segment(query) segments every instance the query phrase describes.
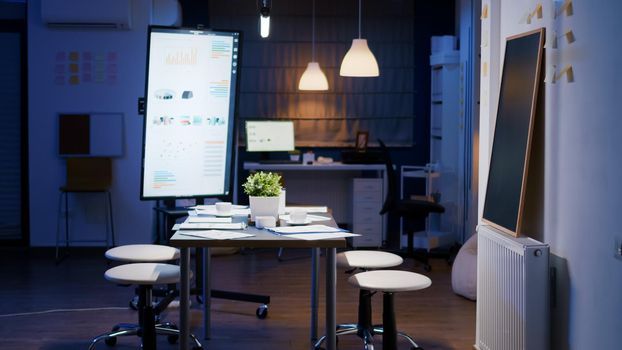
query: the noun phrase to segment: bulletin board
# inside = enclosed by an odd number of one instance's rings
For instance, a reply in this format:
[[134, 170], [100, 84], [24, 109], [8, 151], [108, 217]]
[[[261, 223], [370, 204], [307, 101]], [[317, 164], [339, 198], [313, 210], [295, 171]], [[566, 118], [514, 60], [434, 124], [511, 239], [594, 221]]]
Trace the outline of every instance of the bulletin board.
[[483, 215], [483, 221], [510, 235], [516, 236], [520, 234], [529, 159], [538, 92], [541, 79], [544, 37], [544, 28], [532, 31], [507, 38], [497, 114]]

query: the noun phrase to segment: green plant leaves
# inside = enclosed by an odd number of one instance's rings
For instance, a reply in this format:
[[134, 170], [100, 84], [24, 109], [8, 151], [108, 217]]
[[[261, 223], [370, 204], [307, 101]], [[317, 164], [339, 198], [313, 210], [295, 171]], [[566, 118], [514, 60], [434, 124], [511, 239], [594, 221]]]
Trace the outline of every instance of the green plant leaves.
[[250, 196], [265, 197], [275, 197], [280, 195], [281, 189], [281, 177], [279, 174], [268, 172], [256, 172], [248, 176], [245, 183], [242, 185], [245, 193]]

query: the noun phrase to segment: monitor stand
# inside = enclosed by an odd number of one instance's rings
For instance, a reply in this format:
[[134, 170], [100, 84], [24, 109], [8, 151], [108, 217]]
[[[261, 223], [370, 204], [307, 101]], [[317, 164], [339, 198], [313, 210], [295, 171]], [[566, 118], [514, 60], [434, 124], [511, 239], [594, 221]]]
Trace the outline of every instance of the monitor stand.
[[[211, 297], [215, 298], [245, 302], [256, 303], [260, 304], [256, 310], [256, 316], [260, 319], [264, 319], [267, 315], [268, 305], [270, 302], [270, 296], [213, 289], [211, 289]], [[156, 213], [162, 213], [164, 216], [165, 234], [172, 231], [172, 227], [177, 219], [187, 215], [188, 208], [180, 208], [176, 207], [174, 199], [168, 199], [163, 201], [163, 207], [155, 207]], [[196, 249], [195, 254], [195, 287], [191, 289], [191, 294], [196, 295], [199, 302], [204, 303], [201, 297], [203, 286], [203, 275], [204, 249]], [[167, 244], [168, 238], [164, 240], [160, 237], [158, 231], [159, 244]], [[196, 205], [204, 204], [204, 198], [196, 198]], [[154, 291], [159, 296], [162, 291]], [[162, 292], [165, 296], [168, 290]]]

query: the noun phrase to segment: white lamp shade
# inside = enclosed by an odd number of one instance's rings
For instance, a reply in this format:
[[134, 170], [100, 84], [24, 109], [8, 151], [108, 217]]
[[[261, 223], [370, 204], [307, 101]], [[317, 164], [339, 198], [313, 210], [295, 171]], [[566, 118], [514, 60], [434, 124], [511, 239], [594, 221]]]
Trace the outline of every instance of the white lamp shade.
[[260, 35], [262, 38], [266, 38], [269, 36], [270, 30], [270, 16], [265, 16], [260, 15]]
[[353, 39], [352, 45], [351, 47], [344, 57], [341, 64], [340, 73], [341, 76], [356, 77], [375, 77], [379, 76], [379, 69], [378, 64], [373, 54], [368, 47], [366, 39]]
[[327, 79], [324, 73], [321, 69], [318, 62], [309, 62], [307, 67], [300, 79], [298, 87], [299, 90], [328, 90], [329, 87]]

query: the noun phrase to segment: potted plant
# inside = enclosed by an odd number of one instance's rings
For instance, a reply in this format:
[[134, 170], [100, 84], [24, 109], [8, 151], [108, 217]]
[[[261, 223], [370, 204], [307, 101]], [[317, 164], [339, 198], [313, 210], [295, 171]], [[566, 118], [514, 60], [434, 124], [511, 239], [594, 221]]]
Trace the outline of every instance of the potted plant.
[[251, 220], [254, 221], [256, 216], [274, 216], [278, 221], [279, 203], [279, 197], [281, 194], [281, 177], [279, 174], [268, 172], [261, 172], [261, 171], [249, 175], [243, 185], [244, 191], [249, 197], [251, 216]]

